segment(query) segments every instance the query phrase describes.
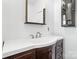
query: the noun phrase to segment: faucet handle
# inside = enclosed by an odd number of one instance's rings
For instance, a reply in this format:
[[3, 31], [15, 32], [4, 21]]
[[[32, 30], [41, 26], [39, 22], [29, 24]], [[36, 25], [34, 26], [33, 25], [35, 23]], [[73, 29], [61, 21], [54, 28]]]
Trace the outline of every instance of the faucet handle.
[[39, 32], [36, 33], [36, 38], [40, 38], [41, 37], [41, 33]]
[[34, 39], [34, 35], [32, 34], [30, 34], [31, 38]]

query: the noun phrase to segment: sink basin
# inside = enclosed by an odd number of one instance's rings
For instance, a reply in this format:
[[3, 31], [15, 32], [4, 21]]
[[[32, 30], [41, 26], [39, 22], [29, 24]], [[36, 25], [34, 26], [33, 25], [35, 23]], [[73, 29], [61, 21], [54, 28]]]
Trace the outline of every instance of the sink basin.
[[62, 39], [62, 37], [52, 36], [48, 36], [46, 37], [37, 38], [33, 39], [29, 39], [28, 41], [32, 43], [36, 46], [39, 47], [48, 46], [53, 44], [56, 43], [57, 40]]

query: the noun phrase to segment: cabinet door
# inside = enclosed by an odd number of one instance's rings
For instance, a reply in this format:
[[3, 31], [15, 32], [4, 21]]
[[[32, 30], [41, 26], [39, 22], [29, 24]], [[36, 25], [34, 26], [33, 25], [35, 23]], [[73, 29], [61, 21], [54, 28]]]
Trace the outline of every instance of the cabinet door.
[[36, 59], [52, 59], [52, 47], [42, 47], [44, 48], [40, 48], [36, 49]]
[[15, 58], [13, 59], [35, 59], [35, 51], [33, 50], [31, 51], [30, 51], [22, 53], [15, 55]]
[[56, 44], [55, 53], [55, 59], [63, 59], [63, 40], [58, 40]]

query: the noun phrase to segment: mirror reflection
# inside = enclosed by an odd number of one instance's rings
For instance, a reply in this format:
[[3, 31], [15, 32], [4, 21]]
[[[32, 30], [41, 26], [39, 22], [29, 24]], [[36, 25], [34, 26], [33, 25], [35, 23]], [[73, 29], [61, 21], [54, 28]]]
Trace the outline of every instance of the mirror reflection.
[[46, 8], [45, 10], [46, 0], [26, 0], [27, 4], [26, 2], [26, 23], [33, 24], [43, 24], [44, 26], [45, 22], [45, 12]]
[[62, 0], [62, 7], [61, 14], [62, 18], [61, 16], [62, 20], [61, 19], [62, 22], [62, 26], [66, 26], [64, 27], [68, 26], [67, 27], [71, 26], [75, 26], [75, 0]]

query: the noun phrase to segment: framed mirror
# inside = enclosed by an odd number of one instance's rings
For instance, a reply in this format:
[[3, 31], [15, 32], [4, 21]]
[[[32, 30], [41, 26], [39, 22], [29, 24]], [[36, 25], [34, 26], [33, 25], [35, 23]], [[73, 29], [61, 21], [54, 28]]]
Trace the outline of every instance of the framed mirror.
[[45, 4], [45, 0], [26, 0], [26, 20], [25, 24], [38, 24], [45, 25], [45, 11], [46, 13]]
[[75, 5], [76, 1], [75, 3], [76, 0], [62, 0], [61, 13], [61, 25], [64, 27], [74, 27], [75, 25], [75, 11], [76, 7], [75, 9], [76, 3]]

